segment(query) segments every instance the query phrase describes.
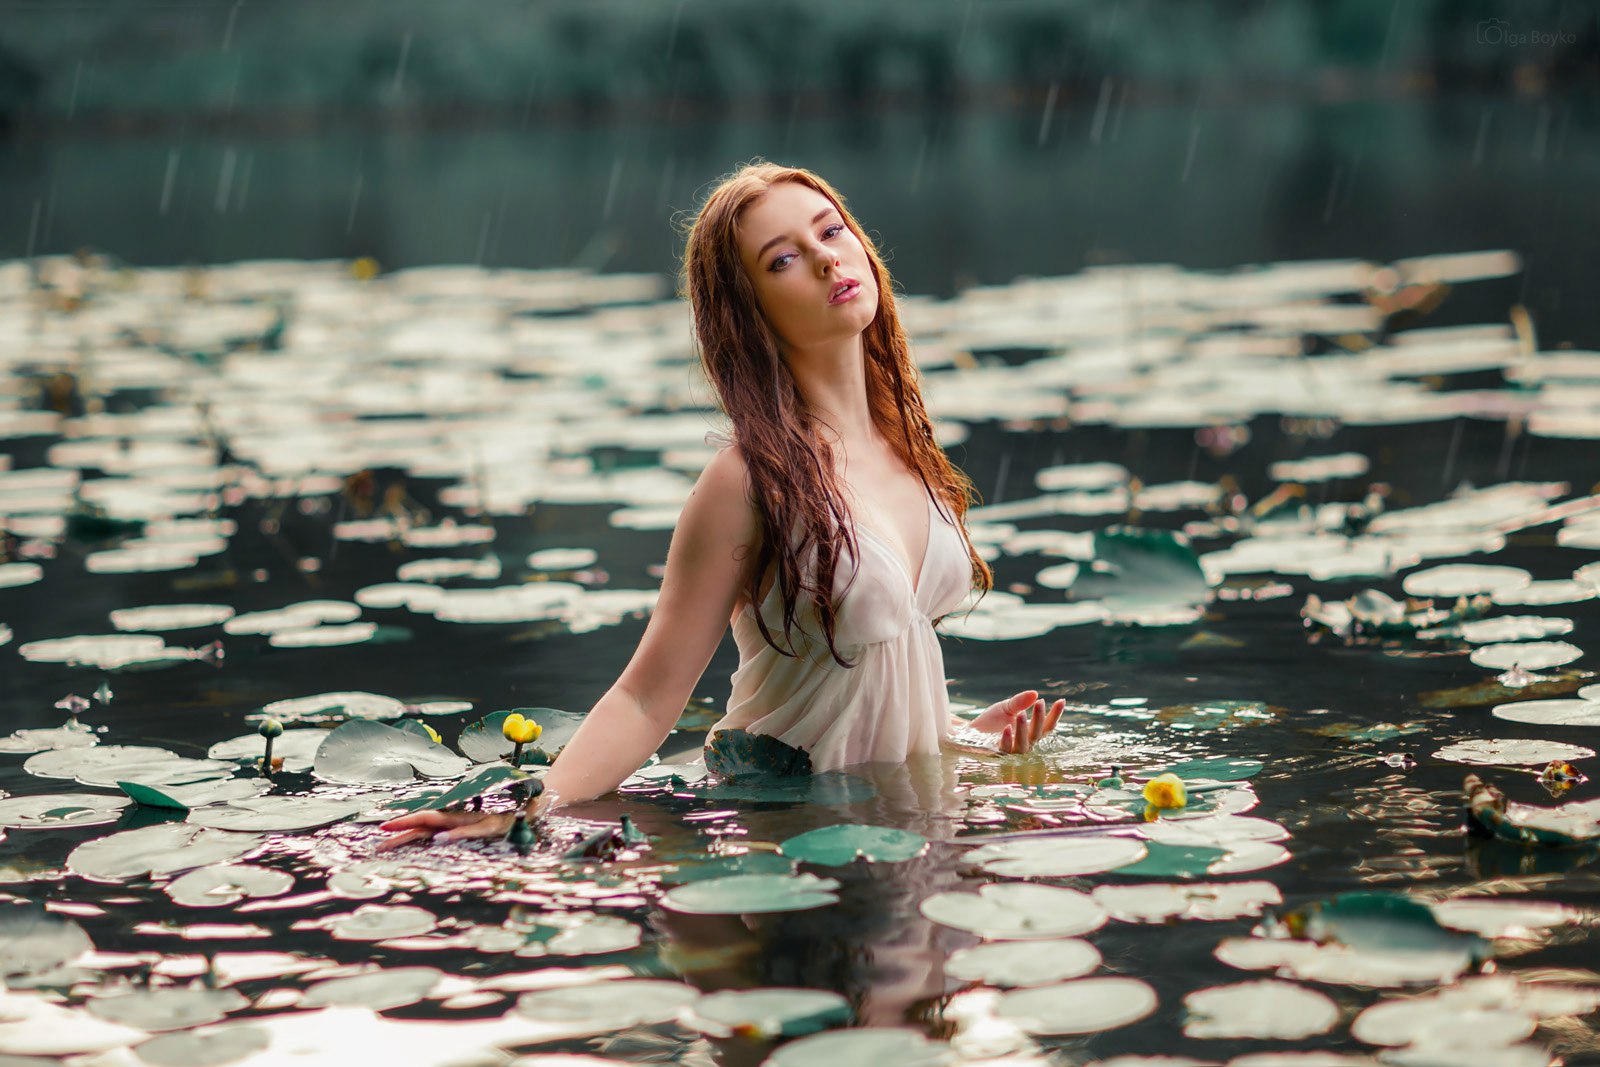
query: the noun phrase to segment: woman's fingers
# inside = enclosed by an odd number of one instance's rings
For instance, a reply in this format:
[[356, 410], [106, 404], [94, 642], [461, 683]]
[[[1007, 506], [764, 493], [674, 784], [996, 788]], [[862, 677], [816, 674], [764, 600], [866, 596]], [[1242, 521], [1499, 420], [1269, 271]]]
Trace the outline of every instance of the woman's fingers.
[[462, 825], [438, 834], [436, 839], [441, 842], [459, 840], [498, 837], [503, 836], [510, 827], [511, 819], [505, 816], [497, 816]]

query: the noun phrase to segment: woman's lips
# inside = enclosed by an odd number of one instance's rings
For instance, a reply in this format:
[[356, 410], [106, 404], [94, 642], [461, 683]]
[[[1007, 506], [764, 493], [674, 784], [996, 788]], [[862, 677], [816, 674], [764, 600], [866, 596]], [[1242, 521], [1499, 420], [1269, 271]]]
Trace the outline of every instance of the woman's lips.
[[859, 293], [860, 285], [858, 281], [852, 280], [847, 280], [846, 286], [836, 294], [831, 296], [828, 301], [830, 305], [844, 302], [849, 300]]

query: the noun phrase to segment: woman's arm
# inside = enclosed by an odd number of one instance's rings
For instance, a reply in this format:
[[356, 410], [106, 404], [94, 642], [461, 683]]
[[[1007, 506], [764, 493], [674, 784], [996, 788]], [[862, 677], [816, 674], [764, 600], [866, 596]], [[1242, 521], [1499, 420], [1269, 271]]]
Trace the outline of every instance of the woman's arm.
[[[721, 449], [702, 472], [683, 509], [671, 539], [660, 593], [637, 649], [617, 681], [593, 707], [544, 778], [544, 792], [527, 806], [530, 814], [597, 797], [611, 791], [645, 762], [673, 729], [727, 629], [734, 604], [754, 562], [760, 522], [750, 496], [745, 464], [736, 446]], [[390, 847], [460, 825], [454, 837], [493, 836], [510, 817], [492, 820], [466, 819], [447, 821], [408, 816], [385, 823], [383, 828], [409, 831], [404, 840], [390, 838]]]

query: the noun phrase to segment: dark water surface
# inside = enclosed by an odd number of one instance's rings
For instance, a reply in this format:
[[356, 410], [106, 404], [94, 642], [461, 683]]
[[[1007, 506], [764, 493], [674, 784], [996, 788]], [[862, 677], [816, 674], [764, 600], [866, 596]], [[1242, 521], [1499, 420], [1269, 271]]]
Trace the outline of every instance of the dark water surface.
[[[69, 849], [118, 827], [10, 831], [0, 842], [0, 892], [62, 905], [105, 952], [158, 953], [177, 977], [194, 953], [297, 952], [327, 965], [434, 966], [503, 993], [494, 980], [543, 968], [612, 965], [713, 990], [802, 985], [845, 993], [859, 1025], [910, 1025], [940, 1038], [959, 1032], [943, 961], [978, 938], [928, 922], [917, 909], [929, 894], [977, 885], [953, 839], [994, 828], [999, 814], [972, 787], [1102, 778], [1109, 770], [1209, 757], [1260, 759], [1254, 815], [1283, 824], [1289, 860], [1237, 878], [1275, 883], [1288, 909], [1356, 888], [1522, 897], [1577, 906], [1577, 920], [1496, 946], [1503, 972], [1594, 985], [1594, 850], [1523, 849], [1462, 833], [1462, 766], [1431, 755], [1452, 741], [1506, 736], [1592, 744], [1593, 727], [1541, 727], [1491, 719], [1490, 702], [1431, 707], [1423, 694], [1487, 681], [1461, 641], [1345, 643], [1309, 636], [1298, 613], [1308, 591], [1333, 601], [1373, 586], [1400, 596], [1398, 577], [1320, 582], [1292, 576], [1276, 599], [1216, 599], [1200, 623], [1175, 627], [1069, 626], [1015, 641], [944, 640], [952, 696], [981, 705], [1029, 687], [1072, 707], [1040, 760], [966, 756], [865, 770], [879, 795], [844, 806], [746, 804], [646, 795], [604, 799], [576, 813], [588, 820], [630, 815], [657, 840], [645, 857], [606, 870], [464, 846], [410, 851], [381, 903], [419, 905], [441, 920], [440, 932], [380, 945], [339, 939], [317, 925], [358, 902], [314, 895], [251, 911], [180, 909], [147, 880], [104, 886], [61, 872]], [[1461, 285], [1425, 325], [1502, 322], [1518, 300], [1533, 310], [1543, 348], [1600, 343], [1586, 300], [1596, 280], [1590, 246], [1600, 159], [1593, 114], [1573, 103], [1407, 101], [1334, 105], [1112, 109], [1091, 142], [1092, 114], [1033, 114], [690, 130], [361, 135], [312, 141], [55, 144], [0, 162], [0, 191], [11, 204], [50, 199], [40, 250], [94, 243], [138, 263], [374, 254], [388, 266], [440, 262], [670, 271], [673, 245], [663, 219], [730, 160], [759, 152], [812, 165], [832, 179], [892, 253], [891, 266], [907, 293], [944, 296], [962, 283], [1070, 273], [1094, 257], [1202, 268], [1336, 256], [1368, 259], [1507, 248], [1524, 257], [1519, 274]], [[482, 713], [524, 705], [587, 710], [624, 667], [645, 625], [637, 617], [581, 635], [524, 624], [447, 625], [418, 612], [367, 610], [395, 642], [278, 650], [259, 637], [225, 637], [225, 661], [110, 675], [115, 700], [84, 715], [108, 743], [161, 745], [187, 756], [253, 728], [252, 713], [273, 700], [324, 692], [371, 691], [408, 701], [470, 700], [473, 712], [428, 718], [447, 741]], [[1268, 413], [1243, 422], [1249, 440], [1223, 455], [1201, 446], [1195, 426], [1147, 429], [1010, 421], [998, 410], [949, 451], [991, 505], [1033, 496], [1038, 470], [1066, 463], [1121, 462], [1147, 485], [1233, 478], [1252, 501], [1273, 488], [1272, 462], [1346, 451], [1371, 458], [1367, 475], [1308, 488], [1314, 504], [1357, 501], [1373, 481], [1394, 486], [1391, 508], [1438, 502], [1462, 484], [1561, 480], [1582, 496], [1598, 479], [1593, 440], [1538, 436], [1490, 418], [1315, 427]], [[107, 612], [131, 605], [214, 601], [250, 612], [313, 599], [347, 601], [409, 559], [486, 553], [332, 541], [337, 492], [225, 506], [238, 527], [225, 552], [178, 573], [86, 574], [82, 557], [106, 544], [63, 538], [38, 584], [0, 590], [0, 618], [16, 635], [0, 652], [0, 731], [59, 725], [55, 700], [99, 685], [101, 672], [22, 660], [16, 649], [36, 639], [111, 632]], [[1089, 935], [1111, 972], [1148, 981], [1161, 1005], [1148, 1019], [1098, 1035], [1043, 1040], [1063, 1064], [1135, 1053], [1227, 1058], [1264, 1049], [1374, 1050], [1349, 1036], [1350, 1017], [1388, 992], [1321, 983], [1343, 1011], [1333, 1031], [1303, 1041], [1186, 1038], [1182, 998], [1200, 988], [1268, 976], [1217, 962], [1218, 941], [1250, 934], [1248, 919], [1108, 924]], [[842, 882], [838, 905], [752, 918], [682, 916], [653, 906], [675, 858], [769, 843], [839, 821], [902, 827], [930, 838], [930, 852], [909, 862], [807, 869]], [[529, 515], [494, 518], [503, 585], [527, 578], [526, 554], [557, 545], [594, 547], [614, 589], [653, 589], [668, 534], [608, 526], [609, 505], [539, 504]], [[645, 927], [641, 948], [605, 956], [527, 959], [468, 945], [467, 933], [504, 924], [520, 912], [601, 910]], [[636, 1062], [758, 1063], [769, 1045], [706, 1040], [664, 1025], [546, 1046]], [[375, 830], [351, 823], [276, 840], [255, 861], [296, 874], [295, 894], [316, 894], [329, 872], [371, 859]], [[1515, 533], [1487, 562], [1563, 579], [1597, 553], [1556, 546], [1553, 524]], [[1572, 1064], [1600, 1063], [1590, 1024], [1566, 1021], [1538, 1037]], [[505, 995], [451, 1007], [439, 996], [391, 1017], [495, 1019], [508, 1011]], [[1600, 620], [1593, 601], [1499, 611], [1572, 618], [1568, 641], [1586, 650]], [[726, 640], [694, 694], [711, 711], [724, 705], [737, 652]], [[994, 560], [997, 591], [1032, 582], [1055, 558], [1028, 553]], [[24, 774], [21, 756], [0, 754], [0, 787], [15, 796], [77, 786]], [[1266, 710], [1211, 726], [1167, 709], [1222, 701], [1258, 701]], [[1060, 515], [1016, 521], [1021, 530], [1092, 531], [1122, 517]], [[16, 469], [44, 465], [53, 434], [0, 441]], [[1516, 800], [1551, 803], [1526, 774], [1488, 769]], [[407, 476], [406, 491], [440, 515], [436, 493], [455, 479]], [[666, 743], [665, 753], [693, 748], [709, 717], [699, 714]], [[1435, 384], [1504, 390], [1499, 371], [1479, 371]], [[1113, 873], [1051, 882], [1083, 889], [1136, 881]], [[252, 999], [307, 978], [243, 980]], [[157, 211], [173, 148], [181, 148], [167, 214]], [[1147, 513], [1146, 523], [1176, 530], [1199, 513]], [[27, 231], [14, 210], [1, 237], [19, 251]], [[26, 397], [29, 362], [14, 358], [12, 394]], [[131, 412], [155, 398], [122, 393], [109, 406]], [[250, 182], [218, 191], [219, 166], [231, 151], [234, 183]], [[169, 636], [197, 646], [221, 634], [214, 628]], [[1387, 722], [1403, 732], [1363, 740], [1361, 731]], [[1404, 751], [1418, 761], [1407, 770], [1383, 762]], [[278, 1014], [261, 1000], [237, 1019]], [[265, 931], [189, 929], [212, 921]], [[1600, 796], [1589, 782], [1563, 799]], [[1202, 553], [1232, 543], [1199, 537]]]

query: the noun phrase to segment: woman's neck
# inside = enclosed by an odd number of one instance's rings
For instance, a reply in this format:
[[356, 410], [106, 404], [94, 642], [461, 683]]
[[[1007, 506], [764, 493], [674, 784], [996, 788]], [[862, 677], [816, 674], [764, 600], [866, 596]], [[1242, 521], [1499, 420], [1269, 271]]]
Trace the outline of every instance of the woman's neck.
[[868, 401], [864, 354], [861, 339], [858, 335], [836, 345], [785, 355], [799, 391], [817, 425], [819, 436], [833, 445], [840, 445], [848, 452], [868, 446], [878, 437]]

